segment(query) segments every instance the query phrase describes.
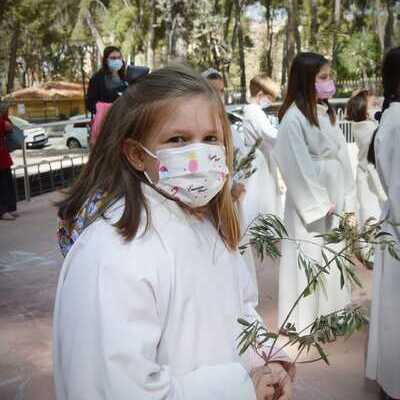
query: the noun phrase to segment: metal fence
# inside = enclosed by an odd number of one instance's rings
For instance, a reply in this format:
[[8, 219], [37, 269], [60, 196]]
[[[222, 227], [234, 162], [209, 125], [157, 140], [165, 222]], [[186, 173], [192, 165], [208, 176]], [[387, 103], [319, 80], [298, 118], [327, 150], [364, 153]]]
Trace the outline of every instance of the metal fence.
[[49, 161], [45, 160], [41, 162], [18, 166], [12, 168], [13, 180], [18, 201], [25, 200], [29, 200], [33, 196], [39, 195], [50, 192], [70, 186], [78, 176], [81, 170], [83, 165], [87, 162], [88, 154], [81, 154], [83, 155], [71, 157], [69, 155], [59, 159]]

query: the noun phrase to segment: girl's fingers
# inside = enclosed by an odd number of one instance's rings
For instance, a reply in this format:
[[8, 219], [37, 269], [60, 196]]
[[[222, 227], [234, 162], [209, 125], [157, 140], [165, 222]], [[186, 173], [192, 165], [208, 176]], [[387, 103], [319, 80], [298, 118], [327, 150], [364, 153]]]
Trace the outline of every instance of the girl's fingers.
[[264, 388], [263, 395], [264, 393], [264, 400], [273, 400], [275, 393], [275, 391], [273, 387], [267, 386], [268, 387]]
[[289, 376], [285, 376], [287, 377], [280, 383], [281, 391], [282, 389], [282, 394], [279, 398], [278, 400], [290, 400], [292, 396], [292, 386], [291, 381]]

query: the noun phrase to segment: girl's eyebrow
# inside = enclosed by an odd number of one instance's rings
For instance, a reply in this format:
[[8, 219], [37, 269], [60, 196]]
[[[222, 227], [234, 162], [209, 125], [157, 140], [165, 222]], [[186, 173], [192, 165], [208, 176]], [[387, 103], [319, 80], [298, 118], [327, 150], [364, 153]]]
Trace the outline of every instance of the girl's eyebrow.
[[[177, 127], [178, 128], [174, 128], [170, 129], [166, 132], [165, 131], [165, 135], [175, 134], [179, 133], [180, 134], [191, 136], [190, 135], [198, 133], [196, 131], [185, 129], [181, 129]], [[208, 130], [202, 131], [202, 134], [207, 135], [214, 135], [218, 134], [218, 130], [214, 129], [210, 129]]]

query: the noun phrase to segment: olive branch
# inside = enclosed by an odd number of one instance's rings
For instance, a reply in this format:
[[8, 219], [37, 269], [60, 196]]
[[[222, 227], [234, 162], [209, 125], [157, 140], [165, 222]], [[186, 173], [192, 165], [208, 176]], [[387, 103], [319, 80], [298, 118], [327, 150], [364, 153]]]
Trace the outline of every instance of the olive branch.
[[248, 153], [242, 157], [240, 157], [240, 150], [236, 148], [234, 151], [233, 168], [233, 176], [235, 180], [246, 180], [252, 176], [256, 172], [257, 168], [253, 168], [252, 164], [255, 159], [257, 147], [258, 149], [261, 144], [263, 139], [258, 138], [255, 142], [250, 148]]
[[[307, 279], [307, 285], [297, 298], [277, 332], [270, 331], [259, 321], [248, 321], [239, 318], [238, 322], [243, 328], [238, 338], [238, 348], [241, 355], [251, 348], [263, 359], [266, 365], [272, 361], [278, 352], [289, 346], [297, 346], [297, 354], [292, 364], [296, 364], [304, 352], [308, 353], [313, 347], [320, 354], [318, 358], [304, 362], [308, 363], [322, 361], [329, 365], [328, 357], [323, 347], [327, 343], [336, 341], [340, 337], [349, 337], [368, 323], [365, 310], [361, 307], [352, 305], [343, 309], [319, 317], [299, 332], [289, 321], [294, 311], [302, 299], [320, 290], [324, 290], [324, 279], [330, 272], [332, 268], [337, 268], [340, 273], [340, 285], [342, 289], [346, 283], [363, 287], [354, 269], [356, 260], [363, 262], [362, 249], [378, 246], [383, 250], [387, 250], [391, 256], [400, 261], [400, 250], [391, 234], [382, 230], [382, 226], [386, 220], [377, 221], [371, 217], [361, 228], [356, 225], [353, 213], [346, 213], [339, 217], [340, 222], [338, 227], [326, 233], [314, 236], [323, 239], [323, 244], [310, 240], [302, 240], [290, 238], [282, 222], [276, 217], [270, 214], [258, 217], [255, 224], [248, 228], [249, 241], [240, 248], [242, 252], [248, 247], [253, 247], [261, 261], [267, 256], [275, 259], [281, 256], [279, 245], [283, 240], [296, 242], [299, 246], [298, 267], [305, 272]], [[322, 262], [318, 262], [305, 255], [300, 246], [301, 242], [321, 247]], [[340, 251], [335, 250], [328, 245], [344, 243]], [[285, 343], [276, 350], [277, 342], [280, 337], [285, 337]], [[267, 342], [272, 344], [265, 348]], [[264, 349], [269, 349], [267, 354]]]

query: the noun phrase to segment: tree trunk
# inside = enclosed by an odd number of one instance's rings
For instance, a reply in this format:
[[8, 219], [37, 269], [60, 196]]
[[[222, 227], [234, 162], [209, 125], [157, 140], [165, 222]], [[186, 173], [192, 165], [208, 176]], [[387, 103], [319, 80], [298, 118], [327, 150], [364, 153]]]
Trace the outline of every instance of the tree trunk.
[[[232, 19], [233, 1], [231, 0], [227, 0], [225, 1], [224, 10], [225, 23], [224, 30], [224, 38], [223, 36], [224, 43], [224, 47], [225, 45], [228, 49], [228, 41], [229, 43], [228, 37]], [[229, 87], [230, 85], [229, 73], [230, 63], [224, 64], [226, 63], [224, 63], [222, 72], [224, 81], [225, 87]]]
[[386, 5], [387, 3], [387, 8], [388, 16], [385, 27], [384, 40], [384, 53], [386, 54], [393, 46], [394, 21], [394, 12], [395, 0], [387, 0]]
[[296, 50], [297, 52], [301, 52], [301, 38], [300, 33], [298, 28], [299, 26], [299, 22], [298, 18], [299, 14], [298, 4], [298, 0], [293, 0], [291, 1], [292, 5], [292, 27], [291, 29], [294, 35], [294, 37], [296, 45]]
[[380, 47], [380, 50], [383, 54], [384, 50], [384, 44], [385, 28], [387, 17], [383, 6], [382, 5], [381, 0], [375, 0], [374, 26], [378, 39]]
[[287, 45], [286, 50], [287, 48], [285, 68], [286, 72], [288, 72], [291, 64], [295, 56], [296, 48], [299, 52], [301, 48], [301, 44], [299, 41], [299, 34], [297, 24], [296, 9], [297, 11], [297, 0], [289, 0], [288, 3], [287, 14], [288, 12], [287, 25]]
[[148, 35], [147, 46], [147, 64], [152, 70], [155, 66], [155, 28], [157, 20], [155, 19], [157, 18], [156, 13], [156, 1], [158, 0], [151, 0], [150, 8], [151, 6], [150, 15], [150, 22]]
[[7, 94], [10, 93], [14, 90], [14, 82], [16, 74], [16, 64], [17, 58], [18, 42], [20, 33], [20, 29], [18, 23], [14, 28], [12, 34], [9, 52], [9, 61], [8, 72], [7, 85], [6, 90]]
[[319, 27], [318, 22], [318, 5], [317, 0], [310, 0], [311, 21], [310, 30], [310, 48], [315, 51], [317, 50], [317, 36]]
[[266, 38], [266, 43], [267, 49], [265, 53], [266, 60], [263, 64], [266, 71], [264, 71], [272, 77], [273, 71], [272, 51], [273, 47], [273, 21], [271, 0], [264, 0], [264, 6], [266, 9], [266, 23], [267, 27]]
[[228, 43], [228, 39], [229, 29], [231, 24], [232, 16], [233, 3], [232, 0], [226, 0], [225, 5], [225, 16], [226, 22], [225, 20], [224, 35], [224, 39], [225, 43]]
[[186, 60], [188, 43], [187, 37], [185, 11], [186, 8], [185, 1], [181, 0], [169, 0], [168, 6], [167, 27], [166, 31], [167, 39], [167, 60], [169, 61], [173, 60], [182, 62]]
[[95, 40], [96, 45], [98, 49], [98, 62], [99, 66], [101, 64], [101, 60], [104, 50], [105, 46], [102, 38], [94, 22], [89, 10], [88, 10], [85, 16], [85, 20], [90, 30], [92, 35]]
[[334, 3], [333, 23], [333, 27], [332, 48], [332, 62], [334, 68], [337, 64], [337, 35], [339, 28], [341, 12], [341, 0], [335, 0]]
[[287, 77], [290, 65], [288, 58], [289, 48], [289, 27], [288, 23], [287, 23], [285, 31], [285, 35], [283, 47], [282, 63], [281, 76], [281, 87], [284, 88], [286, 84], [287, 80]]
[[240, 0], [235, 0], [235, 23], [237, 30], [238, 52], [239, 57], [240, 77], [241, 96], [240, 100], [241, 104], [246, 102], [246, 76], [245, 57], [244, 44], [243, 31], [241, 19], [241, 11], [244, 4], [240, 4]]

